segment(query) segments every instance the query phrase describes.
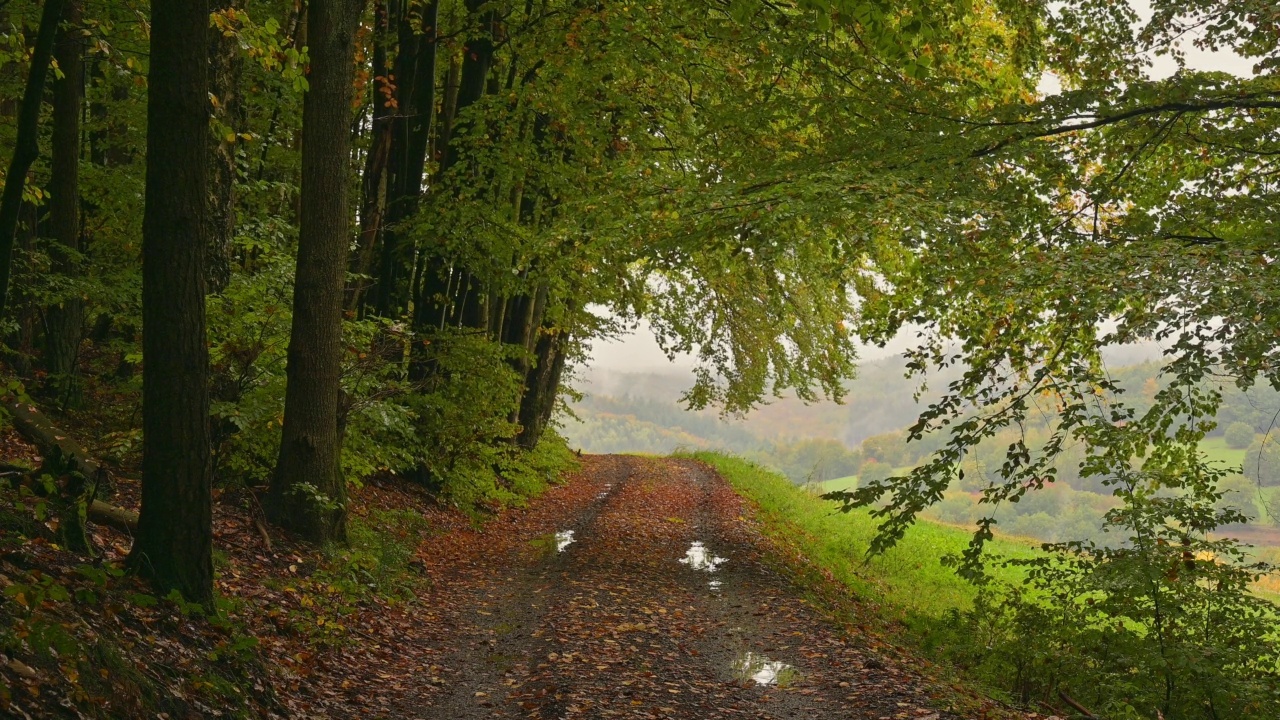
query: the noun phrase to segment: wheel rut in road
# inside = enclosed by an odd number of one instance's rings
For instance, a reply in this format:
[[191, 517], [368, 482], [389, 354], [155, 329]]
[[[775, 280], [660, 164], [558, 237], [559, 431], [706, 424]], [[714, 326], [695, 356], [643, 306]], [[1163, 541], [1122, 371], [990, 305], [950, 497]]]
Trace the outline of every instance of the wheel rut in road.
[[697, 461], [623, 456], [587, 456], [580, 473], [523, 510], [505, 514], [478, 531], [452, 533], [427, 548], [432, 589], [421, 598], [436, 613], [426, 631], [442, 649], [424, 655], [420, 691], [404, 694], [388, 707], [388, 717], [457, 718], [901, 718], [933, 720], [960, 717], [941, 710], [936, 685], [909, 667], [879, 654], [880, 640], [849, 634], [814, 610], [791, 583], [767, 562], [770, 544], [760, 533], [750, 508], [721, 477]]

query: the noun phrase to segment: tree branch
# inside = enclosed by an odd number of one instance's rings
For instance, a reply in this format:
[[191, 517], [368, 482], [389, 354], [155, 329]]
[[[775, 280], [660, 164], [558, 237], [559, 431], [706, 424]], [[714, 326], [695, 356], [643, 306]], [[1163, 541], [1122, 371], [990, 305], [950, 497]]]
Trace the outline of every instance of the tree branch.
[[1170, 113], [1200, 113], [1226, 109], [1246, 110], [1251, 109], [1280, 109], [1280, 100], [1255, 99], [1261, 97], [1271, 97], [1271, 94], [1212, 100], [1171, 102], [1134, 108], [1111, 115], [1077, 116], [1081, 118], [1092, 117], [1090, 121], [1075, 123], [1061, 123], [1044, 129], [1012, 136], [973, 153], [972, 157], [983, 157], [993, 154], [1006, 147], [1024, 140], [1046, 138], [1081, 130], [1093, 129], [1116, 124], [1140, 117]]

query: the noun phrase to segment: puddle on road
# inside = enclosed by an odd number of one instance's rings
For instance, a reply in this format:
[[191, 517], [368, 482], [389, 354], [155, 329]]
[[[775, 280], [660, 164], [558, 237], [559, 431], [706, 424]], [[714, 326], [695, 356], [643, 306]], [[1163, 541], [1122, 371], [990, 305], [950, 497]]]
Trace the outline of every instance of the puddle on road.
[[779, 661], [772, 661], [765, 657], [751, 652], [747, 652], [735, 661], [734, 666], [735, 674], [739, 680], [744, 683], [752, 681], [759, 685], [776, 685], [780, 687], [786, 687], [794, 683], [799, 677], [799, 671], [792, 666]]
[[701, 541], [695, 541], [686, 552], [686, 556], [678, 561], [687, 565], [693, 570], [710, 572], [714, 572], [728, 559], [712, 555]]
[[568, 546], [574, 542], [574, 530], [563, 530], [553, 533], [548, 533], [530, 541], [530, 544], [537, 548], [547, 555], [563, 552]]

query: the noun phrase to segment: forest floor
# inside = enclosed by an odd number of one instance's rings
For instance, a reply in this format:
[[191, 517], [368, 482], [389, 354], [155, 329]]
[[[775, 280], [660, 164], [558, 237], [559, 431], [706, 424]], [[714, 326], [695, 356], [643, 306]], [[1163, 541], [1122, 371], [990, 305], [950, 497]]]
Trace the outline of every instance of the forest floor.
[[[932, 720], [1012, 716], [999, 705], [957, 683], [858, 618], [859, 604], [845, 589], [829, 593], [792, 581], [796, 562], [764, 536], [751, 506], [710, 468], [694, 460], [588, 455], [577, 472], [523, 508], [506, 509], [479, 526], [402, 483], [370, 483], [356, 494], [359, 532], [386, 532], [391, 524], [409, 543], [401, 577], [387, 577], [396, 556], [384, 543], [377, 563], [276, 538], [269, 548], [241, 502], [222, 497], [215, 514], [219, 546], [219, 592], [230, 627], [176, 615], [170, 603], [132, 603], [109, 591], [91, 607], [78, 607], [84, 570], [37, 543], [0, 556], [0, 573], [9, 589], [32, 583], [30, 568], [68, 585], [77, 601], [42, 600], [41, 612], [95, 651], [73, 664], [69, 652], [24, 657], [0, 655], [0, 679], [14, 717], [143, 717], [257, 716], [303, 718], [850, 718]], [[33, 610], [17, 615], [19, 647], [30, 649]], [[108, 561], [127, 544], [98, 534]], [[846, 607], [834, 608], [815, 597], [846, 597]], [[101, 663], [105, 644], [114, 662]]]

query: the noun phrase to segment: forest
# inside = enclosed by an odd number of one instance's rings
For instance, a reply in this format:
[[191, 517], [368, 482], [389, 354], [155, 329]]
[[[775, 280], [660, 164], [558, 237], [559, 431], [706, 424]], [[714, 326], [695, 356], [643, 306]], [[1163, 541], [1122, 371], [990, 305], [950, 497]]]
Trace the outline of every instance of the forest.
[[[1280, 10], [1268, 0], [203, 0], [0, 0], [0, 711], [18, 717], [873, 717], [1272, 718], [1280, 716], [1280, 642], [1271, 559], [1280, 481], [1280, 273], [1275, 273], [1280, 143]], [[675, 399], [590, 392], [591, 347], [648, 326], [665, 354], [696, 363]], [[901, 631], [891, 584], [866, 579], [913, 564], [940, 635]], [[769, 468], [812, 483], [858, 478], [815, 494], [777, 481]], [[892, 364], [859, 363], [867, 347], [904, 347]], [[1108, 361], [1137, 346], [1151, 349], [1139, 364]], [[807, 531], [815, 513], [850, 525]], [[765, 437], [730, 418], [765, 418]], [[691, 450], [736, 452], [759, 466]]]

